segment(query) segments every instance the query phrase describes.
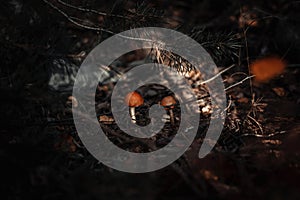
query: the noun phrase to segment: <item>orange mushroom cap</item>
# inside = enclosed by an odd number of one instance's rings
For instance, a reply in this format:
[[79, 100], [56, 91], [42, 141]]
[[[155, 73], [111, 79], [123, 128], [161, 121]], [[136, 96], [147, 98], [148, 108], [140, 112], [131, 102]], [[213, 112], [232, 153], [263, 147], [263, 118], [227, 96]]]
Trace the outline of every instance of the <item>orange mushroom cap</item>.
[[144, 99], [143, 98], [139, 93], [135, 92], [131, 92], [127, 94], [125, 98], [125, 103], [130, 107], [136, 107], [140, 106], [144, 103]]
[[164, 97], [161, 101], [160, 104], [165, 107], [169, 107], [173, 109], [175, 104], [176, 104], [176, 99], [175, 101], [174, 97], [170, 96], [168, 96]]
[[268, 57], [256, 60], [250, 65], [251, 71], [255, 76], [255, 80], [259, 82], [267, 82], [271, 79], [283, 73], [286, 66], [286, 63], [279, 58], [274, 56], [272, 57]]

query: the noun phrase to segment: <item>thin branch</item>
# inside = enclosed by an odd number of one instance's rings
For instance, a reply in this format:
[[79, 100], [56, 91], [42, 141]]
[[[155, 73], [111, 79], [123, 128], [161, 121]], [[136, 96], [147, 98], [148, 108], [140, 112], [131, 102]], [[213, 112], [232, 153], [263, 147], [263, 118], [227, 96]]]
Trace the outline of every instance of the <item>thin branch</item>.
[[111, 34], [115, 34], [112, 31], [106, 30], [102, 28], [98, 27], [89, 26], [81, 24], [77, 22], [71, 17], [56, 6], [48, 1], [47, 0], [43, 0], [43, 1], [57, 11], [65, 17], [72, 23], [80, 27], [91, 30], [97, 31], [101, 31], [106, 32]]
[[75, 21], [73, 17], [71, 17], [66, 13], [53, 4], [51, 3], [47, 0], [43, 0], [44, 2], [57, 11], [64, 16], [67, 20], [76, 25], [82, 28], [95, 31], [100, 31], [108, 33], [112, 35], [117, 35], [115, 36], [120, 37], [126, 39], [139, 41], [150, 42], [151, 42], [158, 45], [165, 45], [165, 43], [155, 40], [153, 40], [145, 38], [138, 38], [134, 37], [126, 36], [119, 34], [117, 34], [112, 31], [99, 27], [94, 26], [90, 26], [79, 23], [76, 21]]
[[234, 67], [236, 65], [231, 65], [231, 66], [221, 71], [217, 74], [211, 78], [205, 81], [199, 83], [201, 84], [202, 84], [202, 85], [212, 81], [222, 74], [223, 73]]
[[234, 87], [243, 83], [247, 80], [249, 79], [252, 80], [250, 79], [256, 76], [254, 75], [250, 76], [249, 76], [238, 82], [226, 88], [225, 87], [225, 91], [226, 91]]
[[259, 128], [261, 132], [262, 135], [264, 135], [264, 132], [259, 122], [255, 119], [249, 115], [248, 114], [248, 118], [252, 120], [252, 121], [256, 123], [256, 124]]
[[104, 12], [97, 11], [97, 10], [90, 9], [79, 7], [73, 5], [65, 2], [61, 0], [56, 0], [60, 3], [65, 6], [78, 10], [84, 12], [88, 12], [104, 16], [114, 17], [130, 20], [130, 18], [122, 15], [109, 14]]
[[279, 135], [284, 134], [287, 132], [285, 131], [279, 131], [281, 132], [276, 132], [276, 133], [261, 135], [263, 134], [244, 134], [240, 135], [240, 137], [255, 136], [253, 137], [263, 138], [267, 138]]
[[[247, 36], [247, 32], [249, 28], [250, 28], [252, 23], [254, 23], [254, 20], [252, 20], [251, 24], [246, 27], [246, 30], [244, 26], [243, 28], [243, 34], [245, 46], [246, 56], [247, 65], [248, 69], [248, 73], [250, 74], [250, 66], [249, 51]], [[250, 92], [252, 95], [253, 91], [252, 80], [250, 78]], [[240, 14], [242, 15], [242, 10], [240, 10]]]

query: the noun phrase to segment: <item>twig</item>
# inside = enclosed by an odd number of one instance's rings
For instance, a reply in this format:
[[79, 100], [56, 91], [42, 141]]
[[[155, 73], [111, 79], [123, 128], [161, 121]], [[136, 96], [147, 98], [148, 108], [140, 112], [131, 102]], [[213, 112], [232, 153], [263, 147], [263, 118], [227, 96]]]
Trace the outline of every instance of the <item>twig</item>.
[[83, 28], [96, 31], [101, 31], [106, 32], [111, 34], [115, 34], [113, 32], [102, 28], [98, 27], [87, 26], [79, 23], [72, 19], [72, 17], [71, 17], [64, 12], [56, 6], [48, 1], [47, 0], [43, 0], [43, 1], [57, 11], [65, 17], [71, 22], [76, 25]]
[[250, 79], [256, 76], [254, 75], [250, 75], [252, 76], [249, 76], [238, 82], [224, 89], [226, 91], [236, 86], [241, 84], [247, 80], [249, 79], [252, 80]]
[[264, 134], [263, 130], [259, 122], [255, 119], [249, 115], [248, 114], [248, 118], [255, 122], [259, 128], [261, 132], [262, 136]]
[[61, 14], [69, 21], [77, 26], [78, 26], [85, 29], [96, 31], [100, 31], [108, 33], [112, 35], [117, 35], [115, 36], [120, 37], [126, 39], [139, 41], [150, 42], [151, 42], [155, 44], [164, 46], [165, 44], [165, 43], [155, 40], [148, 39], [144, 38], [138, 38], [134, 37], [126, 36], [119, 34], [114, 33], [114, 32], [100, 27], [94, 26], [90, 26], [79, 23], [72, 18], [74, 17], [71, 17], [66, 13], [53, 4], [51, 3], [47, 0], [41, 0], [43, 1], [51, 7], [57, 11]]
[[252, 136], [260, 138], [267, 138], [279, 135], [284, 134], [287, 132], [285, 131], [282, 131], [278, 132], [270, 134], [265, 135], [259, 134], [243, 134], [239, 136], [241, 137], [245, 137]]
[[229, 101], [228, 105], [225, 109], [224, 111], [230, 110], [228, 109], [230, 108], [232, 104], [232, 100], [230, 94], [229, 96]]
[[[254, 24], [254, 20], [252, 20], [252, 21], [248, 26], [247, 28], [246, 26], [246, 30], [243, 26], [243, 33], [245, 45], [246, 55], [247, 64], [248, 70], [249, 75], [250, 73], [250, 67], [249, 52], [248, 43], [247, 36], [247, 32], [250, 27], [253, 22]], [[253, 94], [252, 80], [250, 78], [250, 93]], [[240, 15], [242, 11], [240, 9]]]
[[84, 8], [75, 6], [71, 4], [65, 2], [61, 0], [56, 0], [60, 3], [65, 6], [78, 10], [84, 12], [88, 12], [104, 16], [107, 16], [120, 18], [130, 20], [130, 18], [122, 15], [109, 14], [104, 12], [101, 12], [96, 10]]
[[202, 85], [214, 80], [215, 79], [223, 73], [234, 67], [235, 65], [234, 64], [229, 67], [221, 71], [217, 74], [211, 78], [202, 82], [200, 82], [201, 85], [202, 83]]

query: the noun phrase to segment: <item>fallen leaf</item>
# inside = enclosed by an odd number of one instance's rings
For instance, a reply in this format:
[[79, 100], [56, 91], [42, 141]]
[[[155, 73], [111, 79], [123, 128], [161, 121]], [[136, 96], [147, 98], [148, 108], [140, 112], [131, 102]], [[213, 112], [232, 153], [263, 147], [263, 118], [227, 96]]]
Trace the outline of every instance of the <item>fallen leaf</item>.
[[201, 170], [202, 175], [207, 179], [213, 180], [216, 181], [218, 180], [218, 177], [211, 172], [212, 171], [206, 170]]
[[285, 96], [286, 93], [285, 92], [284, 88], [280, 87], [275, 87], [277, 88], [272, 88], [272, 89], [277, 95], [281, 97], [284, 96]]
[[69, 96], [67, 102], [67, 104], [72, 104], [72, 106], [76, 108], [77, 106], [78, 108], [78, 103], [77, 99], [73, 96]]
[[262, 140], [262, 143], [265, 144], [279, 145], [283, 143], [279, 140]]
[[104, 115], [100, 116], [99, 117], [99, 121], [104, 124], [112, 124], [114, 121], [115, 120], [111, 117]]

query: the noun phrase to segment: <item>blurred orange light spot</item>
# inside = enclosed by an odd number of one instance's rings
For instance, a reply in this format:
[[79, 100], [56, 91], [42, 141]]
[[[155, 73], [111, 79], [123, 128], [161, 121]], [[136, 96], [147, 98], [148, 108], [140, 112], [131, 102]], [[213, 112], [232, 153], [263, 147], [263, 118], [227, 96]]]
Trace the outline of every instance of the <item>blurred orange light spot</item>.
[[251, 71], [255, 76], [255, 80], [259, 82], [266, 82], [275, 77], [283, 73], [286, 66], [286, 63], [279, 58], [277, 57], [267, 57], [265, 58], [259, 59], [253, 62], [250, 66]]

